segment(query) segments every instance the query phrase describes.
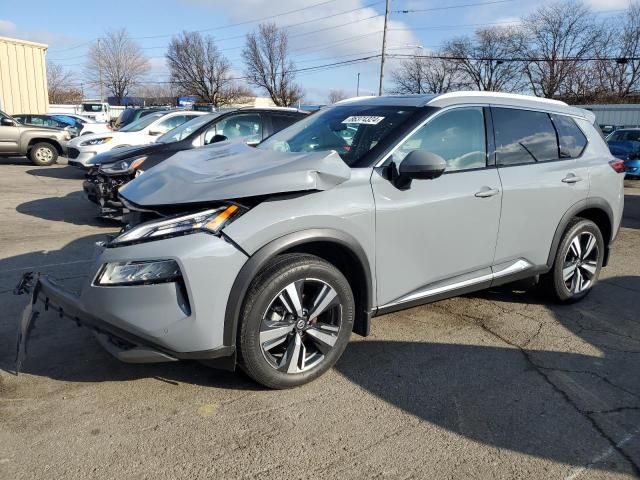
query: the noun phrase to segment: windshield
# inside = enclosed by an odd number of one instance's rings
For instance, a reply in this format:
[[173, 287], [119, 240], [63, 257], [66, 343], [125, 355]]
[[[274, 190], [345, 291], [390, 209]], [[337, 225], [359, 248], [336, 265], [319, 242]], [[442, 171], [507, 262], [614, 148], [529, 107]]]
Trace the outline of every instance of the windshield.
[[345, 105], [332, 107], [307, 117], [263, 141], [257, 148], [268, 150], [288, 152], [314, 152], [335, 150], [347, 165], [352, 166], [381, 141], [392, 131], [407, 120], [415, 110], [415, 107], [374, 106], [370, 105]]
[[135, 132], [140, 131], [148, 126], [154, 122], [159, 118], [166, 114], [162, 112], [158, 112], [146, 116], [135, 121], [127, 125], [118, 131], [125, 132]]
[[192, 133], [218, 116], [218, 114], [214, 114], [210, 115], [206, 115], [198, 116], [174, 129], [171, 130], [158, 138], [157, 143], [173, 143], [184, 139]]

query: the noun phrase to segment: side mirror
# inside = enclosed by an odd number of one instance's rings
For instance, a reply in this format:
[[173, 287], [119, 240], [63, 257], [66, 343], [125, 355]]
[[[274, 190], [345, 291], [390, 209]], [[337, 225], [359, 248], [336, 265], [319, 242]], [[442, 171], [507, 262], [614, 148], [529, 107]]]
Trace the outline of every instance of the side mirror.
[[228, 140], [228, 139], [225, 135], [217, 134], [211, 138], [207, 144], [207, 145], [224, 141]]
[[401, 189], [406, 189], [410, 188], [412, 180], [436, 179], [443, 174], [447, 165], [445, 160], [441, 157], [433, 153], [420, 150], [414, 150], [409, 152], [400, 164], [398, 171], [393, 180], [396, 186]]
[[0, 125], [5, 126], [15, 126], [15, 122], [11, 119], [2, 117], [4, 118], [1, 119]]

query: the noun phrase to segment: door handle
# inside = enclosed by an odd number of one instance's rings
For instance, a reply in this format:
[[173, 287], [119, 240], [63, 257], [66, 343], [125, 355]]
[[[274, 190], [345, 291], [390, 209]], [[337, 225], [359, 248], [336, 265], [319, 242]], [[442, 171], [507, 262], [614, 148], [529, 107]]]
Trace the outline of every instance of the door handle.
[[495, 188], [491, 188], [487, 186], [483, 186], [479, 191], [475, 193], [475, 196], [479, 198], [484, 198], [491, 197], [496, 195], [500, 192], [499, 189]]
[[579, 182], [583, 179], [582, 178], [572, 173], [569, 173], [561, 180], [563, 183], [572, 184]]

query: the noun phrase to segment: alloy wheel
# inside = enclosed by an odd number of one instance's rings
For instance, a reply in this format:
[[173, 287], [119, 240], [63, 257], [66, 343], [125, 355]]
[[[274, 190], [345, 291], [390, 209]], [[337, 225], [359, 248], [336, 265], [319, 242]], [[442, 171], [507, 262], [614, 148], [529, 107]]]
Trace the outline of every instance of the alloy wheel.
[[596, 237], [593, 233], [584, 231], [577, 234], [570, 243], [565, 255], [562, 272], [563, 282], [570, 293], [575, 295], [584, 291], [591, 287], [594, 281], [598, 270], [599, 250]]
[[271, 301], [261, 320], [259, 339], [262, 352], [269, 365], [279, 371], [291, 374], [304, 372], [320, 364], [336, 344], [342, 325], [342, 307], [337, 293], [333, 287], [324, 281], [312, 278], [306, 278], [291, 283], [279, 292]]

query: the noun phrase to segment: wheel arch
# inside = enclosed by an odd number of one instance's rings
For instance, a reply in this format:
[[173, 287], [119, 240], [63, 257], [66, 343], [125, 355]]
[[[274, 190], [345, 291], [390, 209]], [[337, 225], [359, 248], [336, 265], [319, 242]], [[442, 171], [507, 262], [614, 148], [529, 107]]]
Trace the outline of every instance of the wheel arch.
[[56, 150], [59, 156], [63, 154], [63, 150], [60, 144], [55, 140], [48, 138], [43, 138], [35, 137], [30, 139], [27, 145], [27, 154], [31, 150], [33, 146], [39, 143], [47, 143], [53, 146]]
[[593, 221], [598, 227], [602, 233], [605, 243], [605, 254], [603, 260], [603, 266], [607, 265], [609, 256], [610, 246], [613, 236], [613, 211], [607, 202], [603, 198], [597, 197], [591, 197], [575, 204], [563, 215], [556, 229], [553, 239], [547, 262], [547, 267], [551, 268], [563, 235], [569, 223], [573, 218], [578, 217], [584, 218]]
[[238, 325], [243, 301], [251, 283], [257, 274], [271, 259], [280, 254], [296, 252], [316, 255], [335, 265], [348, 279], [353, 291], [356, 302], [356, 315], [353, 332], [364, 336], [368, 335], [373, 299], [373, 288], [371, 270], [364, 250], [357, 240], [347, 233], [331, 229], [312, 229], [292, 233], [278, 238], [263, 246], [250, 257], [238, 274], [234, 282], [227, 302], [224, 321], [223, 342], [224, 346], [235, 346]]

